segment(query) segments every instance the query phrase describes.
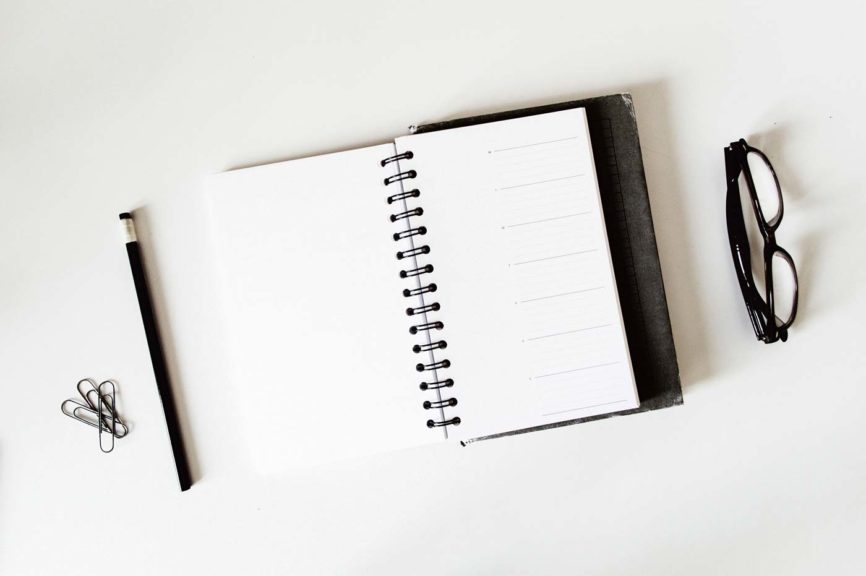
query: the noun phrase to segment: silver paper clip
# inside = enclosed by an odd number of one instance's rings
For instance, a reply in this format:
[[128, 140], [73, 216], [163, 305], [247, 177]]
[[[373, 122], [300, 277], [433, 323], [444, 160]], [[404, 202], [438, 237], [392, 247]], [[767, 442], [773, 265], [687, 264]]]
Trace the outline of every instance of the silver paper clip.
[[[84, 378], [77, 383], [76, 388], [83, 402], [72, 399], [65, 400], [61, 405], [62, 413], [87, 425], [98, 429], [99, 439], [99, 445], [102, 452], [109, 453], [114, 449], [115, 440], [125, 437], [129, 430], [118, 414], [116, 408], [116, 384], [110, 380], [104, 381], [98, 385], [91, 378]], [[110, 437], [110, 442], [106, 439]]]

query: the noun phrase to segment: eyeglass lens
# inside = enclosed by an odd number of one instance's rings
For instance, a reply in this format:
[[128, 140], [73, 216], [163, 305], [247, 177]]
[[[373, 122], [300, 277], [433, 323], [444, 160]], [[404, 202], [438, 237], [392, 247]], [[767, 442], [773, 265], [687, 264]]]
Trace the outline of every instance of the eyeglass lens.
[[763, 155], [753, 151], [749, 151], [746, 156], [748, 168], [751, 174], [758, 200], [765, 221], [771, 228], [776, 225], [781, 215], [781, 191], [777, 185], [773, 170]]
[[788, 323], [792, 318], [794, 311], [794, 300], [797, 289], [796, 282], [796, 272], [791, 262], [783, 252], [775, 252], [771, 261], [772, 263], [774, 306], [776, 325], [781, 326]]

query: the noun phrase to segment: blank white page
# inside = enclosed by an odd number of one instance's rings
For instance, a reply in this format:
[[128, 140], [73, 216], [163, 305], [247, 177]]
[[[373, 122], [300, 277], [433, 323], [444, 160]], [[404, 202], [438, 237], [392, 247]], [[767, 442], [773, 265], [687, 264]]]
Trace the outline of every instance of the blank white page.
[[397, 152], [413, 151], [413, 158], [401, 162], [401, 169], [418, 172], [412, 184], [420, 190], [430, 254], [443, 328], [454, 386], [450, 391], [459, 403], [449, 413], [461, 417], [461, 424], [448, 431], [451, 438], [466, 439], [633, 408], [639, 405], [618, 301], [584, 109], [577, 109], [398, 138]]
[[426, 427], [429, 411], [423, 408], [413, 344], [402, 291], [406, 282], [398, 277], [402, 266], [395, 258], [394, 224], [388, 219], [393, 210], [385, 201], [395, 186], [385, 186], [382, 179], [398, 170], [394, 163], [382, 168], [380, 161], [396, 152], [390, 144], [223, 173], [209, 178], [206, 189], [212, 215], [216, 259], [224, 280], [224, 313], [231, 335], [236, 400], [255, 463], [262, 472], [272, 472], [442, 440], [444, 432]]

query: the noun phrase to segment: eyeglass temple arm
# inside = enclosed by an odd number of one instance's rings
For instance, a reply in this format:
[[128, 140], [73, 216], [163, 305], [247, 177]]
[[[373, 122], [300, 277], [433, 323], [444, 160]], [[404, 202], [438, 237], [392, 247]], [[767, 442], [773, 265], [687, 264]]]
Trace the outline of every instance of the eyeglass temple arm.
[[764, 326], [765, 320], [754, 298], [756, 289], [751, 271], [751, 255], [749, 249], [744, 217], [739, 195], [738, 181], [741, 170], [733, 145], [725, 148], [725, 156], [727, 187], [726, 206], [727, 223], [730, 247], [738, 281], [751, 323], [758, 339], [763, 339], [766, 333]]

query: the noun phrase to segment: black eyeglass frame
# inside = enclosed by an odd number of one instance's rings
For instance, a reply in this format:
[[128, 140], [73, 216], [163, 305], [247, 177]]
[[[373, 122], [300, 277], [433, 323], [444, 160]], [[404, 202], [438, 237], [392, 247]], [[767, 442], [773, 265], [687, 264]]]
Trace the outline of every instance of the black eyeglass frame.
[[[743, 138], [724, 149], [725, 157], [727, 185], [726, 211], [728, 235], [734, 266], [750, 319], [757, 337], [767, 343], [787, 340], [788, 330], [796, 316], [798, 301], [798, 282], [796, 268], [790, 254], [776, 243], [775, 234], [783, 218], [784, 206], [778, 178], [772, 164], [763, 152], [749, 145]], [[762, 297], [755, 283], [752, 272], [750, 246], [746, 230], [738, 176], [743, 173], [758, 226], [764, 242], [763, 253], [765, 293]], [[757, 193], [747, 158], [749, 153], [757, 154], [765, 161], [773, 176], [778, 196], [779, 213], [769, 222], [765, 217]], [[794, 290], [791, 315], [784, 323], [776, 323], [772, 260], [777, 254], [790, 265], [794, 279]]]

